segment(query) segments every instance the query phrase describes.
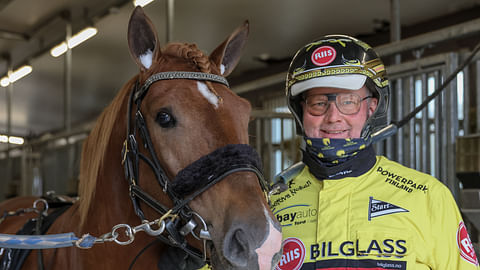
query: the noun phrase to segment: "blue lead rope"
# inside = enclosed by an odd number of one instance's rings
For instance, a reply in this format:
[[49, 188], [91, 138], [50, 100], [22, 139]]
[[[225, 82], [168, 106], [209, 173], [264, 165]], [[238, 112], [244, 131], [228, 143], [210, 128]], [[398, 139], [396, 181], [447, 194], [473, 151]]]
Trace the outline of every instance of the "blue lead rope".
[[62, 234], [40, 235], [18, 235], [0, 234], [0, 248], [25, 249], [43, 249], [56, 248], [76, 246], [82, 248], [88, 248], [92, 247], [95, 242], [95, 237], [88, 235], [81, 238], [76, 237], [74, 233], [64, 233]]

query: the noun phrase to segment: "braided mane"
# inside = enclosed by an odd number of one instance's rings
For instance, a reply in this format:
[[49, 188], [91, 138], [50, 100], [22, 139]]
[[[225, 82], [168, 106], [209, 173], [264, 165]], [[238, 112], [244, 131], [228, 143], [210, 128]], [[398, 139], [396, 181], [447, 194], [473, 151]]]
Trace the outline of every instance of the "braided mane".
[[[202, 52], [197, 46], [196, 44], [182, 43], [170, 43], [163, 49], [162, 54], [169, 55], [182, 58], [191, 62], [198, 68], [200, 72], [207, 73], [213, 73], [211, 67], [211, 63], [209, 57]], [[205, 82], [211, 92], [215, 95], [221, 100], [221, 98], [215, 90], [211, 82], [206, 80]]]

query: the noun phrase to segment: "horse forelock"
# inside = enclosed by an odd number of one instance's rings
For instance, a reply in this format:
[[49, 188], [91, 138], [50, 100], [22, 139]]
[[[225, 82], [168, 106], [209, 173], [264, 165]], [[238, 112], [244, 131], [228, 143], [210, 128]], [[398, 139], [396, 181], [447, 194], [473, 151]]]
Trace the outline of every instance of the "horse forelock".
[[[138, 77], [135, 77], [128, 82], [119, 92], [110, 104], [99, 116], [94, 127], [83, 144], [80, 166], [79, 196], [80, 196], [79, 204], [80, 224], [84, 223], [94, 198], [97, 182], [100, 177], [109, 177], [105, 175], [101, 175], [102, 166], [106, 161], [108, 151], [114, 138], [123, 135], [125, 131], [125, 126], [121, 126], [125, 121], [126, 113], [122, 113], [122, 109], [126, 109], [130, 91]], [[116, 154], [120, 155], [120, 146]], [[121, 171], [122, 167], [117, 169]]]
[[[196, 44], [182, 43], [170, 43], [162, 49], [162, 54], [180, 58], [188, 61], [192, 63], [200, 72], [207, 73], [217, 74], [219, 73], [216, 67], [212, 63], [207, 55], [202, 51], [198, 48]], [[205, 83], [212, 94], [217, 97], [220, 98], [217, 92], [210, 81], [205, 81]]]

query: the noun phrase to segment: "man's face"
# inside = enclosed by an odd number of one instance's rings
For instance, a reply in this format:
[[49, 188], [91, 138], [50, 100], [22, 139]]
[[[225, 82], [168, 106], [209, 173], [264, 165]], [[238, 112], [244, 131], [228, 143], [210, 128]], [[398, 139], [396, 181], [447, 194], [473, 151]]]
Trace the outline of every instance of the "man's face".
[[[353, 114], [345, 114], [339, 111], [334, 100], [328, 101], [329, 105], [327, 111], [322, 115], [315, 115], [310, 113], [305, 102], [302, 102], [303, 112], [303, 124], [306, 136], [314, 138], [359, 138], [361, 134], [361, 131], [367, 119], [375, 110], [377, 106], [378, 100], [374, 98], [369, 98], [360, 101], [360, 107], [358, 112]], [[306, 99], [309, 100], [313, 99], [315, 95], [319, 95], [345, 93], [357, 94], [362, 99], [371, 95], [365, 85], [360, 90], [353, 90], [334, 88], [323, 87], [313, 88], [307, 91], [305, 95]]]

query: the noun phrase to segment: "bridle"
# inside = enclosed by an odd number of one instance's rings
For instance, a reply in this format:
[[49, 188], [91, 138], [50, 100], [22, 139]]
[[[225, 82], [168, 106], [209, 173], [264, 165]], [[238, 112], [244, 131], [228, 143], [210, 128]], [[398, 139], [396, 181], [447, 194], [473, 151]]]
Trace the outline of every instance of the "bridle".
[[[261, 163], [258, 153], [251, 147], [245, 144], [232, 144], [219, 148], [197, 160], [180, 171], [172, 182], [168, 177], [159, 161], [144, 119], [140, 111], [142, 101], [152, 84], [160, 80], [183, 79], [206, 81], [222, 84], [229, 87], [227, 80], [221, 76], [207, 73], [197, 72], [172, 71], [153, 74], [139, 88], [139, 81], [136, 82], [130, 95], [127, 113], [127, 132], [122, 151], [122, 163], [124, 167], [126, 179], [129, 185], [129, 193], [135, 213], [142, 221], [146, 221], [145, 215], [140, 206], [139, 201], [143, 202], [163, 216], [167, 215], [179, 217], [166, 220], [164, 234], [156, 235], [161, 241], [175, 247], [180, 248], [190, 255], [206, 260], [206, 242], [211, 240], [206, 223], [201, 216], [190, 209], [188, 203], [230, 174], [241, 171], [249, 171], [256, 174], [264, 194], [269, 190], [269, 183], [263, 178]], [[158, 183], [162, 189], [169, 197], [173, 203], [173, 207], [170, 209], [159, 202], [139, 186], [139, 161], [145, 162], [152, 170]], [[191, 233], [195, 238], [203, 241], [203, 253], [189, 245], [184, 237]], [[136, 137], [138, 131], [143, 147], [147, 150], [148, 156], [141, 153]], [[198, 225], [195, 220], [200, 221], [202, 227], [198, 236], [194, 231]], [[134, 120], [132, 118], [133, 106], [136, 106]]]

